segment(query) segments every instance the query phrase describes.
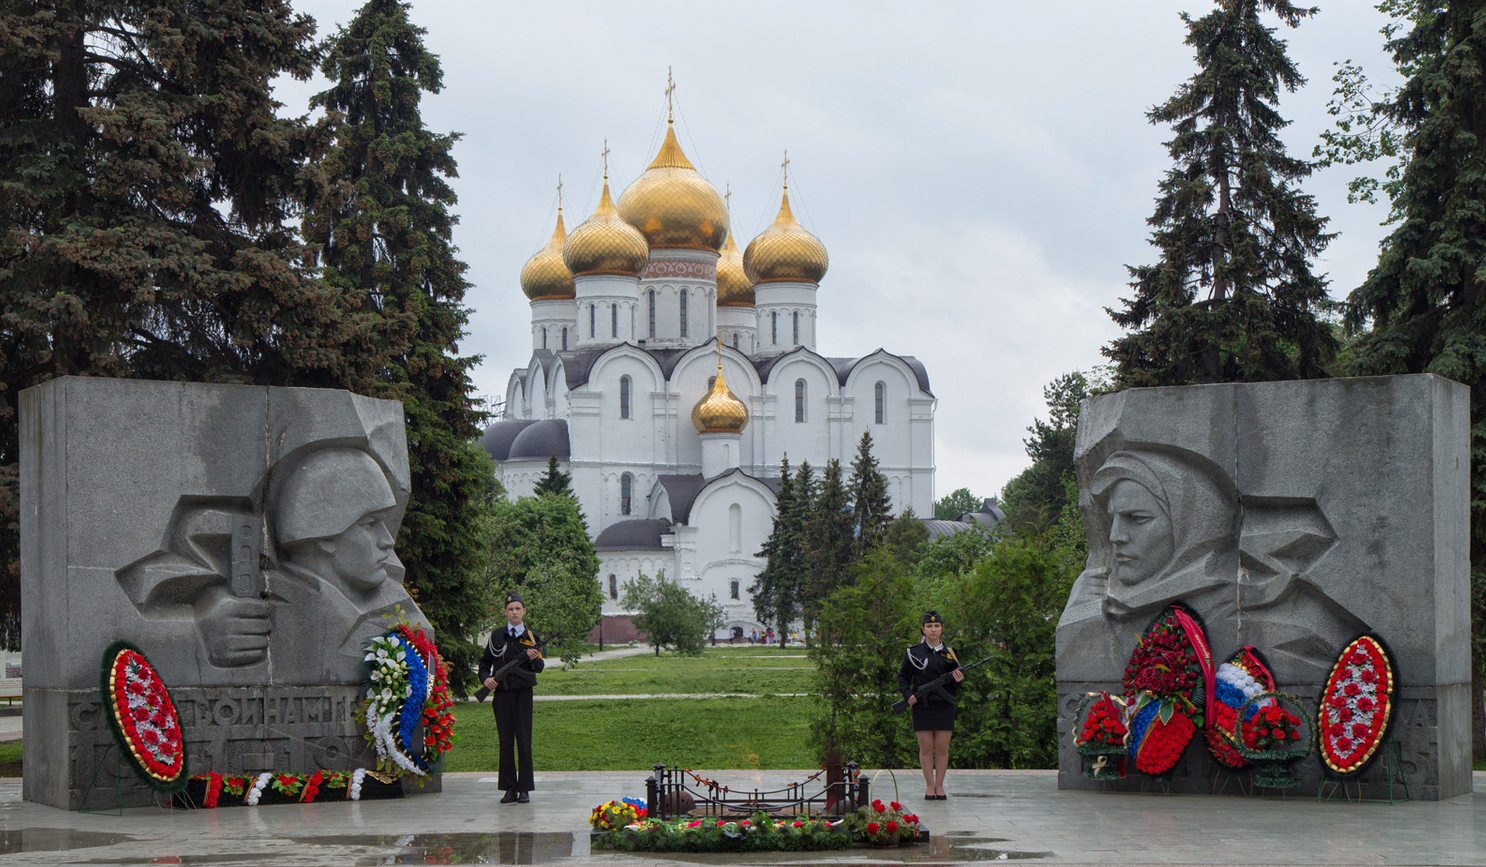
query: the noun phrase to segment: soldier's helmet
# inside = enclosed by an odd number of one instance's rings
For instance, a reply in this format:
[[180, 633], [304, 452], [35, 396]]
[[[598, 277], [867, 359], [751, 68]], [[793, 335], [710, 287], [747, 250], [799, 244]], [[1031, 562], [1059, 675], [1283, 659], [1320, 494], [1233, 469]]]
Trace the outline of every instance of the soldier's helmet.
[[365, 516], [393, 508], [397, 503], [384, 471], [367, 452], [352, 448], [328, 448], [312, 453], [301, 462], [279, 489], [275, 502], [274, 529], [278, 544], [285, 545], [301, 541], [336, 537]]

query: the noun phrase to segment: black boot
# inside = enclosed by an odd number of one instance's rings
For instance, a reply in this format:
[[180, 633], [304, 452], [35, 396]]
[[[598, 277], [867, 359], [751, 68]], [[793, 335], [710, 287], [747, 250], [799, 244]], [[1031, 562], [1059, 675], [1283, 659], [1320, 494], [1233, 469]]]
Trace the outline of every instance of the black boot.
[[516, 790], [512, 789], [510, 790], [506, 790], [503, 796], [500, 800], [500, 803], [504, 804], [515, 803], [518, 799], [518, 794]]

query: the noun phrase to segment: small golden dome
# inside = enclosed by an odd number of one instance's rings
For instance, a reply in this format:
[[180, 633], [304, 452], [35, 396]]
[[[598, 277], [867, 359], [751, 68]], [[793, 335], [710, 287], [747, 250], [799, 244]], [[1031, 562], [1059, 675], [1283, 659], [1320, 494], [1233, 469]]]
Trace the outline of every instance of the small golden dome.
[[730, 230], [717, 265], [717, 304], [721, 306], [754, 307], [755, 303], [753, 288], [744, 271], [742, 255], [735, 243]]
[[649, 262], [649, 249], [643, 236], [619, 216], [609, 192], [607, 172], [605, 172], [601, 200], [593, 215], [568, 236], [563, 246], [563, 259], [573, 276], [596, 274], [616, 274], [636, 277]]
[[683, 153], [675, 136], [673, 124], [668, 122], [666, 137], [657, 155], [644, 173], [623, 192], [618, 203], [619, 214], [642, 233], [651, 248], [694, 249], [719, 251], [728, 233], [728, 214], [723, 198], [711, 183], [698, 173]]
[[520, 274], [520, 283], [523, 293], [531, 300], [570, 299], [575, 297], [575, 288], [571, 272], [563, 260], [563, 246], [567, 235], [564, 225], [561, 208], [559, 204], [556, 227], [549, 243], [527, 261]]
[[748, 408], [726, 386], [719, 359], [718, 371], [711, 389], [694, 407], [691, 416], [693, 424], [700, 433], [740, 433], [746, 426], [749, 419]]
[[794, 282], [819, 283], [828, 269], [828, 254], [823, 244], [794, 218], [790, 208], [786, 182], [780, 210], [774, 222], [750, 243], [744, 253], [743, 264], [746, 275], [754, 284], [773, 282]]

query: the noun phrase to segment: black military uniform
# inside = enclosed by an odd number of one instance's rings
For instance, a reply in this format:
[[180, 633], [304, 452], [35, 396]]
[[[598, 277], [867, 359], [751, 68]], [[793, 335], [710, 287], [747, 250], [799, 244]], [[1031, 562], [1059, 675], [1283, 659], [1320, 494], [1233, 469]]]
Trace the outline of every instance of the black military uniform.
[[[521, 633], [513, 634], [513, 628], [508, 624], [492, 631], [481, 659], [478, 674], [480, 683], [509, 662], [518, 659], [525, 660], [501, 679], [491, 695], [493, 711], [499, 738], [499, 788], [507, 792], [503, 804], [522, 799], [535, 787], [531, 745], [533, 706], [533, 688], [536, 684], [536, 674], [544, 670], [543, 658], [527, 659], [525, 653], [539, 641], [533, 630], [523, 624]], [[517, 594], [507, 593], [506, 604], [522, 601]], [[514, 751], [520, 751], [519, 766]]]
[[[907, 648], [898, 676], [898, 690], [905, 699], [925, 684], [961, 666], [953, 650], [946, 644], [941, 644], [938, 649], [931, 648], [925, 640]], [[960, 684], [952, 679], [940, 688], [921, 696], [911, 707], [914, 731], [953, 731], [955, 704]], [[924, 617], [924, 623], [941, 622], [937, 613], [931, 612]]]

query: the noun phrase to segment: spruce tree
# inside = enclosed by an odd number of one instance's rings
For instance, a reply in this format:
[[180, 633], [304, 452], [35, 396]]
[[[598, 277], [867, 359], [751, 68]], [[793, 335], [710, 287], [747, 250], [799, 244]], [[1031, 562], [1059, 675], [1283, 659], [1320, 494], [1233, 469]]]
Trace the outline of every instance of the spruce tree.
[[[1471, 503], [1472, 622], [1472, 694], [1479, 695], [1486, 637], [1486, 459], [1486, 272], [1486, 75], [1486, 0], [1453, 0], [1419, 22], [1407, 35], [1390, 43], [1396, 64], [1413, 72], [1387, 109], [1390, 119], [1402, 128], [1411, 153], [1392, 204], [1402, 219], [1383, 244], [1378, 265], [1347, 299], [1345, 323], [1362, 333], [1354, 349], [1352, 372], [1365, 375], [1434, 372], [1471, 387], [1472, 494]], [[1473, 747], [1477, 761], [1486, 757], [1481, 702], [1473, 702]]]
[[576, 499], [571, 487], [571, 474], [560, 470], [559, 463], [555, 455], [550, 455], [546, 473], [534, 484], [533, 495], [538, 497], [548, 494], [559, 496], [564, 496]]
[[1147, 113], [1151, 123], [1174, 125], [1175, 137], [1166, 144], [1175, 164], [1160, 184], [1151, 242], [1161, 253], [1157, 264], [1128, 268], [1135, 297], [1122, 300], [1122, 310], [1107, 310], [1117, 324], [1132, 331], [1103, 350], [1115, 362], [1121, 387], [1324, 377], [1337, 342], [1318, 314], [1327, 301], [1324, 278], [1311, 273], [1310, 262], [1334, 236], [1325, 232], [1326, 219], [1316, 216], [1314, 200], [1293, 185], [1311, 173], [1312, 165], [1287, 154], [1276, 133], [1288, 124], [1275, 110], [1281, 88], [1292, 92], [1305, 82], [1286, 54], [1286, 46], [1260, 18], [1261, 11], [1269, 11], [1290, 28], [1317, 10], [1298, 7], [1286, 0], [1217, 0], [1217, 9], [1198, 20], [1182, 13], [1200, 70], [1168, 100]]
[[458, 174], [451, 150], [458, 135], [432, 133], [424, 127], [419, 108], [422, 92], [436, 94], [443, 88], [440, 62], [423, 44], [424, 29], [409, 21], [406, 5], [398, 0], [370, 0], [325, 45], [321, 72], [333, 85], [313, 98], [312, 105], [325, 109], [333, 122], [336, 143], [324, 165], [339, 193], [326, 207], [311, 212], [304, 222], [307, 239], [319, 244], [324, 280], [362, 298], [363, 307], [379, 314], [397, 340], [395, 350], [381, 373], [389, 390], [404, 402], [413, 490], [396, 547], [407, 569], [407, 586], [435, 628], [459, 693], [472, 687], [473, 638], [485, 613], [478, 578], [484, 552], [480, 533], [485, 467], [466, 445], [478, 435], [485, 415], [478, 407], [469, 373], [478, 358], [457, 354], [468, 316], [463, 304], [466, 267], [451, 242], [456, 196], [446, 180]]
[[0, 642], [14, 646], [18, 638], [16, 491], [18, 393], [57, 375], [93, 375], [277, 385], [342, 387], [381, 396], [375, 375], [385, 362], [383, 323], [362, 309], [359, 295], [315, 279], [293, 221], [327, 189], [318, 159], [328, 143], [325, 125], [279, 116], [270, 83], [283, 74], [306, 80], [314, 70], [313, 20], [293, 12], [287, 0], [199, 0], [193, 3], [137, 0], [125, 3], [0, 4], [0, 529]]
[[872, 452], [873, 442], [869, 431], [864, 431], [859, 443], [858, 453], [852, 464], [852, 471], [847, 487], [853, 503], [853, 526], [855, 537], [852, 552], [853, 560], [861, 560], [881, 538], [886, 529], [893, 519], [886, 477], [877, 469], [878, 463]]
[[803, 558], [807, 571], [802, 582], [801, 609], [805, 626], [808, 632], [817, 618], [824, 599], [838, 587], [848, 583], [854, 542], [852, 501], [844, 484], [839, 459], [832, 458], [827, 463], [804, 525], [804, 543]]
[[776, 513], [770, 535], [755, 556], [765, 559], [765, 567], [755, 578], [749, 589], [756, 617], [765, 626], [778, 624], [778, 632], [786, 633], [788, 623], [794, 619], [798, 584], [795, 578], [803, 532], [787, 456], [781, 462], [780, 488], [776, 495]]

